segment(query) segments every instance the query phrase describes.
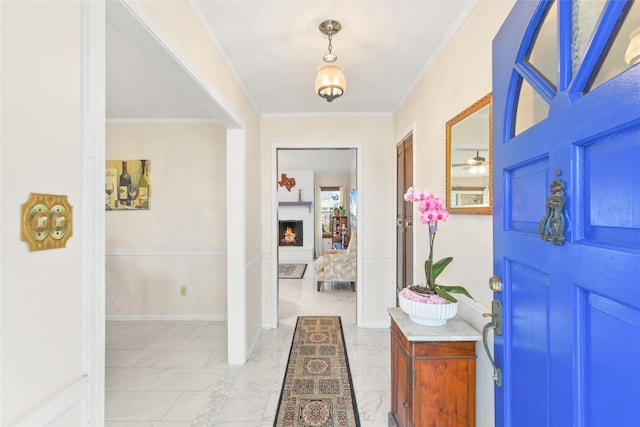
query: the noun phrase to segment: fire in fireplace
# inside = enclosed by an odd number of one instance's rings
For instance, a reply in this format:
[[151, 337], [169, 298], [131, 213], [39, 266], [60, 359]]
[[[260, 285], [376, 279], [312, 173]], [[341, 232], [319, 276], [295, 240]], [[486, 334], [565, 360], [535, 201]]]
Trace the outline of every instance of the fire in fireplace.
[[279, 246], [303, 246], [303, 220], [283, 220], [279, 222]]

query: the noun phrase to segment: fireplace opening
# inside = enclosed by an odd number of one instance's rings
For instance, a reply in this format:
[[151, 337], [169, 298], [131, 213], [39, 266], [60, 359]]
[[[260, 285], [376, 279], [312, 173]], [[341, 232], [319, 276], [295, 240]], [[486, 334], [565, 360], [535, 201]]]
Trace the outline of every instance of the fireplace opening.
[[279, 246], [303, 246], [303, 220], [283, 220], [279, 222]]

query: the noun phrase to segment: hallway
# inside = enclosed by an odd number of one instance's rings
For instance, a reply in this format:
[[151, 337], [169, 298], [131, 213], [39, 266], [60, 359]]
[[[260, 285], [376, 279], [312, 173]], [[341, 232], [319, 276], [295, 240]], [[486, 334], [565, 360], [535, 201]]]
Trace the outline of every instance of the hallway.
[[277, 406], [297, 315], [340, 315], [342, 320], [349, 361], [362, 426], [370, 427], [387, 426], [387, 413], [390, 407], [390, 374], [389, 331], [385, 329], [360, 329], [356, 327], [356, 293], [351, 291], [348, 284], [327, 284], [322, 292], [317, 292], [312, 262], [301, 280], [280, 280], [279, 316], [280, 327], [263, 332], [249, 361], [243, 366], [228, 366], [226, 357], [227, 327], [226, 322], [158, 321], [107, 321], [106, 380], [106, 426], [111, 427], [272, 426]]

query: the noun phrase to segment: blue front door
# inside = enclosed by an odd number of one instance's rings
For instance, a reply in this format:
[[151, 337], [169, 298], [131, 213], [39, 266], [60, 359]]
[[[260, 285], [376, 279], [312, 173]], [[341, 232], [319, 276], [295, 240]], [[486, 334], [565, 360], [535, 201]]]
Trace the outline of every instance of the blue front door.
[[496, 386], [496, 425], [514, 427], [539, 426], [640, 426], [640, 218], [640, 64], [640, 12], [640, 1], [518, 1], [493, 42], [494, 271], [502, 278], [503, 291], [493, 294], [503, 304], [503, 334], [495, 337], [495, 357], [503, 376], [502, 386]]

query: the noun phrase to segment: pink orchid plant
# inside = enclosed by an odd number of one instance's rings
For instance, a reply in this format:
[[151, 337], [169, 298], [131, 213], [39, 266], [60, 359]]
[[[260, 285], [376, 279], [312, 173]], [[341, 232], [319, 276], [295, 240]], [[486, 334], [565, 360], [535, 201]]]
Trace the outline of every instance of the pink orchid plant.
[[[454, 259], [450, 256], [433, 263], [434, 246], [434, 242], [437, 231], [437, 227], [438, 221], [446, 221], [449, 215], [449, 213], [444, 206], [444, 200], [435, 196], [428, 190], [416, 190], [411, 186], [404, 195], [404, 200], [417, 203], [420, 214], [420, 223], [429, 225], [429, 256], [425, 263], [426, 286], [419, 287], [418, 292], [426, 294], [434, 294], [451, 302], [457, 302], [457, 299], [450, 294], [455, 293], [463, 294], [473, 299], [464, 287], [458, 286], [446, 286], [437, 284], [435, 280]], [[413, 289], [416, 290], [414, 285]]]

